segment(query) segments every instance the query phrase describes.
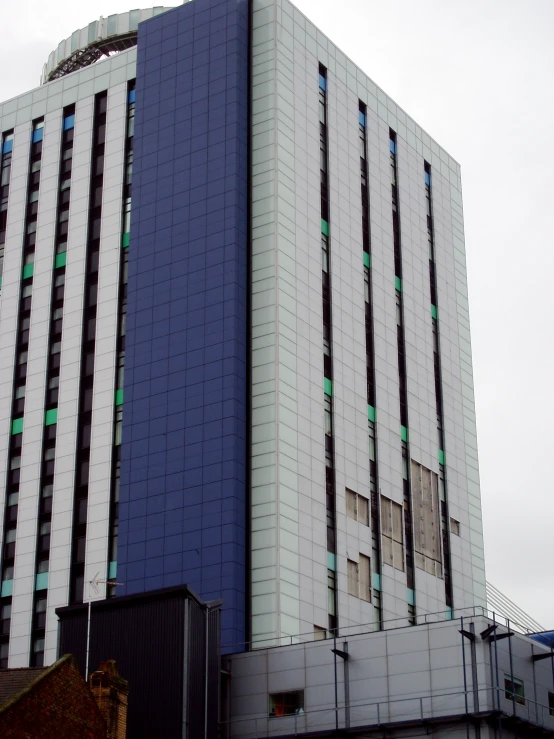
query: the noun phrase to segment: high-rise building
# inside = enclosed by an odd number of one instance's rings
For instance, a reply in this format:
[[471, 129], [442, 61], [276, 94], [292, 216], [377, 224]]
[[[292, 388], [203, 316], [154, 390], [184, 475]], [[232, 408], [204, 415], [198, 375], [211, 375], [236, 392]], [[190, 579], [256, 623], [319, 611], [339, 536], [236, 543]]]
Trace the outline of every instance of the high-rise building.
[[0, 246], [3, 264], [0, 304], [0, 504], [1, 518], [0, 667], [50, 664], [56, 657], [58, 606], [186, 584], [204, 599], [223, 598], [223, 645], [227, 652], [328, 635], [357, 624], [413, 624], [422, 615], [485, 603], [485, 582], [459, 165], [287, 0], [194, 0], [173, 9], [159, 7], [100, 18], [72, 34], [50, 55], [39, 87], [0, 105]]

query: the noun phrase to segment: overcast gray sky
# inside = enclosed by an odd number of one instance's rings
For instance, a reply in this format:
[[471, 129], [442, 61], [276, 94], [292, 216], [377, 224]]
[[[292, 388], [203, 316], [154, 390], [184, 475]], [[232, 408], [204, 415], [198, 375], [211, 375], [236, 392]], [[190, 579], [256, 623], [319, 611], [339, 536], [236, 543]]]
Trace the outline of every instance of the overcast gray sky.
[[[554, 628], [553, 538], [554, 490], [554, 336], [551, 303], [554, 257], [552, 206], [554, 199], [554, 128], [553, 124], [554, 0], [297, 0], [297, 6], [462, 165], [475, 387], [488, 579], [547, 628]], [[132, 0], [48, 0], [22, 0], [15, 2], [2, 1], [2, 42], [0, 46], [0, 101], [38, 86], [42, 65], [61, 39], [102, 15], [130, 10]]]

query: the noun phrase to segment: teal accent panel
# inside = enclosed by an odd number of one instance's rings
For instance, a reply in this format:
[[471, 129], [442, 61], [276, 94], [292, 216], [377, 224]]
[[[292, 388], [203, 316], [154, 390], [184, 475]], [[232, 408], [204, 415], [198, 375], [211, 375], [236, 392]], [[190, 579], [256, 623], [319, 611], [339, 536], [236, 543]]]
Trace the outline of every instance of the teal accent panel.
[[45, 418], [45, 425], [47, 426], [52, 425], [57, 423], [57, 409], [53, 409], [46, 411]]
[[125, 248], [129, 247], [130, 241], [130, 234], [129, 232], [122, 234], [122, 248]]
[[67, 252], [63, 252], [61, 253], [56, 255], [55, 262], [55, 268], [58, 268], [66, 266], [67, 256]]
[[327, 552], [327, 567], [328, 569], [333, 571], [334, 573], [336, 570], [336, 565], [335, 556], [332, 552]]
[[445, 463], [445, 454], [443, 450], [439, 450], [438, 453], [438, 460], [440, 465], [444, 465]]
[[110, 580], [114, 580], [117, 576], [117, 561], [111, 561], [109, 564], [108, 577]]
[[405, 426], [401, 425], [400, 433], [401, 439], [404, 443], [408, 441], [408, 430]]
[[0, 290], [2, 286], [2, 278], [0, 275]]
[[447, 606], [446, 609], [446, 619], [448, 620], [452, 620], [453, 618], [453, 613], [452, 608]]
[[395, 289], [400, 292], [402, 291], [402, 281], [400, 277], [396, 276], [395, 277]]
[[431, 314], [433, 319], [437, 319], [437, 308], [435, 305], [431, 305]]
[[48, 572], [43, 573], [36, 574], [35, 590], [44, 590], [48, 588]]
[[13, 580], [6, 580], [2, 582], [1, 590], [0, 593], [1, 597], [8, 597], [12, 595], [13, 591]]
[[19, 434], [23, 432], [23, 430], [24, 420], [23, 417], [16, 419], [15, 418], [12, 422], [11, 434], [14, 435]]
[[368, 404], [367, 408], [368, 416], [368, 420], [375, 422], [375, 408], [372, 406]]
[[327, 236], [329, 235], [329, 225], [327, 221], [323, 219], [321, 219], [321, 233]]
[[115, 393], [115, 405], [118, 406], [122, 405], [123, 403], [124, 390], [122, 389], [117, 389]]
[[371, 266], [371, 260], [370, 256], [367, 252], [363, 252], [363, 262], [365, 267], [370, 268]]
[[29, 278], [33, 276], [34, 268], [34, 263], [24, 265], [22, 273], [22, 278], [25, 279]]
[[381, 589], [381, 578], [380, 574], [376, 573], [372, 573], [372, 588], [375, 590], [380, 591]]
[[331, 396], [333, 395], [333, 385], [332, 381], [325, 377], [324, 380], [324, 391], [326, 395]]
[[415, 604], [415, 594], [413, 589], [409, 588], [407, 590], [407, 599], [408, 605], [414, 606]]

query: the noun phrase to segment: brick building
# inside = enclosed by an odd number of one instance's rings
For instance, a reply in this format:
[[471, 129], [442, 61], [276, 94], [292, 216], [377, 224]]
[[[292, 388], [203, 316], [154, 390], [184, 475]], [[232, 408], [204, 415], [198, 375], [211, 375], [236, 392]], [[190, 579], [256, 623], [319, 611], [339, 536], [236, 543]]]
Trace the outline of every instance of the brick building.
[[78, 669], [72, 655], [66, 655], [47, 668], [25, 668], [0, 671], [0, 736], [4, 739], [28, 739], [34, 737], [47, 739], [125, 739], [127, 683], [118, 676], [113, 663], [102, 664], [99, 670], [93, 673], [90, 678], [91, 690], [89, 690]]

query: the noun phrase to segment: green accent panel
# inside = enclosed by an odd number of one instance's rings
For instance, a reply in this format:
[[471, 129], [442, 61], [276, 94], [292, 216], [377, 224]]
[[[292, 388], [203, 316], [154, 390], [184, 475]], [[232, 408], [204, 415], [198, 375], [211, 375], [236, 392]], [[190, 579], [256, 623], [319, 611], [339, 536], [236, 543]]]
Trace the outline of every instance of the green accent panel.
[[380, 591], [381, 589], [381, 579], [380, 574], [376, 573], [372, 573], [372, 589]]
[[408, 605], [414, 606], [415, 604], [415, 597], [414, 590], [409, 588], [407, 590], [407, 599]]
[[6, 580], [2, 582], [1, 590], [0, 593], [1, 597], [7, 597], [12, 595], [13, 591], [13, 580]]
[[370, 256], [367, 252], [363, 252], [363, 262], [365, 267], [370, 268], [371, 266], [371, 260]]
[[327, 568], [335, 573], [336, 569], [336, 565], [335, 556], [332, 552], [327, 552]]
[[432, 318], [436, 320], [437, 318], [437, 308], [435, 305], [431, 305], [431, 312]]
[[113, 561], [109, 563], [108, 578], [111, 580], [116, 578], [117, 576], [117, 561]]
[[35, 590], [44, 590], [48, 588], [48, 572], [43, 573], [36, 574]]
[[375, 408], [372, 406], [368, 404], [367, 408], [368, 416], [368, 420], [375, 422]]
[[119, 406], [123, 404], [123, 400], [124, 390], [122, 389], [117, 389], [115, 393], [115, 406]]
[[34, 268], [34, 263], [24, 265], [22, 273], [22, 278], [25, 279], [29, 278], [33, 276]]
[[329, 235], [329, 225], [327, 221], [323, 219], [321, 219], [321, 233], [327, 236]]
[[408, 440], [408, 430], [405, 426], [401, 425], [400, 435], [403, 442], [407, 442]]
[[324, 391], [326, 395], [331, 396], [333, 395], [333, 385], [332, 381], [325, 377], [324, 380]]
[[122, 248], [125, 248], [129, 247], [130, 241], [130, 234], [129, 232], [122, 234]]
[[46, 411], [45, 418], [45, 425], [47, 426], [52, 425], [57, 423], [57, 409], [53, 409]]
[[395, 289], [400, 292], [402, 291], [402, 279], [397, 276], [395, 276]]
[[1, 290], [2, 282], [2, 276], [0, 276], [0, 288]]
[[443, 450], [439, 450], [438, 453], [438, 460], [440, 465], [444, 465], [445, 463], [445, 454]]
[[14, 435], [19, 434], [23, 432], [23, 426], [24, 420], [22, 416], [21, 418], [15, 419], [12, 422], [12, 426], [11, 431], [12, 435]]
[[66, 266], [67, 256], [67, 252], [64, 252], [57, 254], [55, 258], [55, 268], [58, 268]]
[[452, 608], [447, 606], [446, 609], [446, 620], [452, 620], [453, 616]]

